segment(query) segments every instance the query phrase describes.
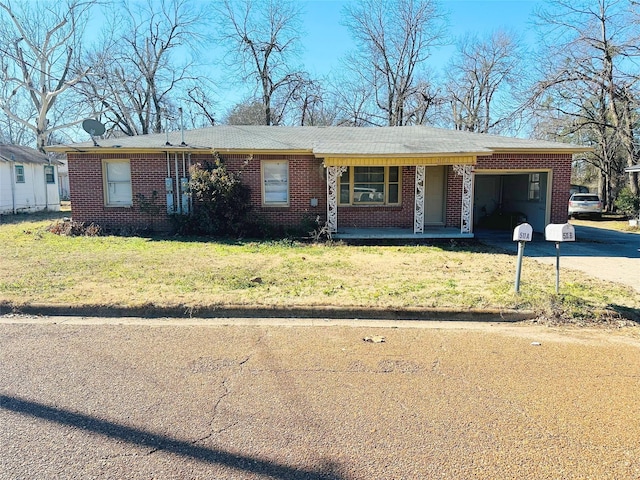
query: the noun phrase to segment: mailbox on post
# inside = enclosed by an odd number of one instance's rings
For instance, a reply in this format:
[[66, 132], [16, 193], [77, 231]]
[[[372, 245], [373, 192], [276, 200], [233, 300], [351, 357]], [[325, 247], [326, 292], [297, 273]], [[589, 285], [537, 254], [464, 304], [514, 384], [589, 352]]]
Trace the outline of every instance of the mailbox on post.
[[533, 231], [532, 227], [528, 223], [524, 223], [519, 225], [514, 229], [513, 236], [513, 241], [518, 241], [518, 255], [516, 272], [515, 285], [515, 292], [519, 293], [521, 270], [523, 254], [524, 250], [525, 242], [532, 241], [532, 237]]
[[547, 241], [562, 242], [575, 241], [575, 230], [572, 224], [567, 223], [565, 224], [550, 224], [546, 226], [545, 231], [545, 237]]
[[559, 283], [560, 261], [560, 243], [565, 242], [575, 242], [575, 230], [572, 224], [567, 223], [563, 224], [550, 224], [545, 227], [545, 236], [546, 240], [555, 242], [556, 250], [556, 294], [559, 294]]
[[519, 225], [514, 229], [513, 236], [513, 241], [532, 241], [533, 228], [528, 223], [524, 223]]

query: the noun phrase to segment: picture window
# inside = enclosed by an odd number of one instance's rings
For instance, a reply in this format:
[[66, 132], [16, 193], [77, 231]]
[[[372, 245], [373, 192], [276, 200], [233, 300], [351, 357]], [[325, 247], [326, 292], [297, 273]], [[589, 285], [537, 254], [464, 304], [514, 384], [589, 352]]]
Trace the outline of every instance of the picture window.
[[357, 166], [355, 167], [348, 167], [339, 180], [339, 203], [342, 205], [396, 205], [400, 204], [400, 167], [396, 166], [367, 166], [361, 167]]

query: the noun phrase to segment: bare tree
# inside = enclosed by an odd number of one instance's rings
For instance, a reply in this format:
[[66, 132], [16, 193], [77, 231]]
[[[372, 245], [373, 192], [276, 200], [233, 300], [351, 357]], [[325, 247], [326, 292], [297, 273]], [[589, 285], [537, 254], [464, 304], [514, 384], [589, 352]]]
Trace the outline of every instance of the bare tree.
[[430, 49], [442, 41], [444, 34], [444, 16], [439, 11], [435, 0], [360, 0], [346, 5], [344, 12], [346, 25], [359, 45], [359, 50], [354, 53], [351, 63], [354, 69], [367, 72], [378, 109], [382, 112], [382, 117], [387, 125], [397, 126], [406, 124], [408, 115], [406, 108], [410, 98], [418, 93], [416, 79], [419, 69], [430, 54]]
[[214, 103], [211, 98], [209, 93], [203, 88], [201, 83], [197, 82], [193, 82], [191, 86], [187, 88], [185, 103], [190, 106], [189, 113], [190, 123], [193, 128], [199, 128], [207, 126], [212, 126], [216, 124], [216, 120], [214, 108]]
[[[245, 83], [254, 82], [262, 102], [264, 113], [263, 125], [275, 125], [283, 115], [282, 108], [287, 106], [292, 96], [304, 81], [306, 75], [291, 65], [291, 61], [295, 58], [299, 41], [301, 8], [300, 3], [294, 0], [222, 0], [216, 4], [220, 22], [220, 39], [228, 48], [228, 63], [234, 73], [238, 74]], [[280, 107], [279, 112], [273, 111], [276, 101]]]
[[[13, 114], [10, 116], [4, 113], [4, 111], [0, 111], [0, 142], [21, 145], [26, 145], [33, 144], [35, 139], [35, 132], [25, 126], [31, 124], [35, 117], [35, 113], [25, 92], [21, 94], [17, 92], [12, 95], [10, 84], [0, 82], [0, 99], [5, 99], [6, 104], [3, 109], [9, 110]], [[19, 117], [20, 121], [14, 120]]]
[[520, 109], [517, 101], [512, 94], [515, 90], [516, 84], [524, 75], [522, 59], [523, 51], [514, 35], [503, 31], [497, 31], [484, 38], [467, 35], [458, 42], [456, 54], [447, 66], [447, 77], [446, 88], [448, 100], [451, 106], [451, 118], [455, 129], [482, 133], [499, 132]]
[[322, 82], [303, 76], [287, 98], [289, 102], [284, 109], [280, 108], [283, 114], [283, 123], [292, 125], [309, 126], [325, 126], [334, 124], [337, 115], [337, 111], [329, 93]]
[[51, 133], [77, 123], [82, 117], [83, 104], [74, 103], [72, 117], [55, 116], [56, 111], [69, 94], [69, 90], [88, 74], [90, 67], [74, 71], [72, 67], [79, 50], [79, 44], [90, 8], [95, 4], [94, 0], [68, 0], [64, 2], [0, 2], [0, 80], [6, 93], [0, 100], [0, 107], [8, 119], [32, 132], [38, 149], [43, 151]]
[[208, 87], [207, 81], [198, 79], [199, 73], [192, 60], [179, 61], [197, 52], [204, 38], [201, 32], [204, 26], [205, 12], [195, 4], [187, 0], [164, 0], [160, 2], [147, 0], [143, 3], [122, 2], [120, 9], [115, 10], [100, 44], [85, 58], [84, 62], [95, 65], [94, 70], [82, 83], [82, 91], [87, 101], [92, 102], [102, 114], [102, 118], [111, 134], [137, 135], [162, 132], [163, 119], [168, 116], [176, 120], [178, 106], [176, 102], [181, 93], [184, 101], [190, 102], [192, 121], [197, 122], [195, 117], [204, 114], [206, 118], [203, 123], [212, 122], [211, 101], [206, 91]]
[[537, 12], [541, 36], [540, 41], [545, 46], [537, 62], [542, 80], [537, 83], [534, 93], [538, 106], [545, 110], [555, 110], [560, 114], [554, 116], [568, 120], [562, 135], [588, 139], [596, 150], [590, 161], [597, 169], [599, 180], [599, 192], [609, 211], [613, 208], [617, 186], [624, 174], [623, 165], [636, 163], [637, 155], [634, 139], [636, 132], [636, 123], [631, 112], [637, 108], [634, 99], [637, 95], [637, 61], [639, 52], [636, 40], [638, 36], [633, 24], [629, 19], [629, 2], [625, 0], [556, 0]]
[[408, 99], [404, 107], [405, 115], [405, 124], [410, 125], [415, 125], [434, 124], [446, 100], [443, 96], [440, 89], [429, 77], [424, 77], [416, 82], [411, 95]]
[[328, 85], [327, 99], [332, 103], [336, 112], [336, 116], [335, 123], [340, 126], [371, 126], [376, 124], [377, 120], [372, 112], [375, 108], [374, 96], [370, 86], [369, 80], [364, 72], [360, 71], [353, 71], [351, 75], [347, 75], [348, 68], [343, 68], [341, 73], [339, 73], [329, 80]]
[[264, 110], [262, 102], [260, 99], [250, 98], [235, 105], [229, 110], [223, 122], [229, 125], [264, 125]]

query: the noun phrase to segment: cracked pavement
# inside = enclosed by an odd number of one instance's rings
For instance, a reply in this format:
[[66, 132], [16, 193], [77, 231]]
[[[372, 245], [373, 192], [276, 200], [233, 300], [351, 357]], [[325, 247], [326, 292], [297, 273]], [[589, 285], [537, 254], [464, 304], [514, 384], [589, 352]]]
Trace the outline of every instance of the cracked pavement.
[[[253, 324], [238, 321], [141, 321], [121, 324], [112, 319], [63, 322], [50, 318], [0, 320], [0, 479], [140, 478], [145, 479], [312, 479], [611, 478], [640, 478], [640, 329], [560, 329], [531, 325], [353, 321], [330, 325], [309, 325], [292, 319]], [[367, 343], [364, 336], [384, 335], [385, 343]]]

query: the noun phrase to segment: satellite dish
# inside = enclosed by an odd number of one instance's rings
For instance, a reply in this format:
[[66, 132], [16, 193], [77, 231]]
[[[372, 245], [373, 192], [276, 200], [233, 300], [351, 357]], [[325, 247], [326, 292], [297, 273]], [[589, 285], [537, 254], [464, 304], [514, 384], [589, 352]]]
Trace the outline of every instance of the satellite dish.
[[82, 126], [85, 131], [90, 134], [91, 137], [95, 146], [99, 146], [96, 141], [94, 137], [102, 135], [105, 133], [105, 126], [100, 122], [94, 119], [87, 119], [82, 122]]
[[87, 119], [82, 122], [82, 126], [84, 130], [92, 136], [102, 136], [105, 132], [105, 126], [100, 122], [94, 119]]

